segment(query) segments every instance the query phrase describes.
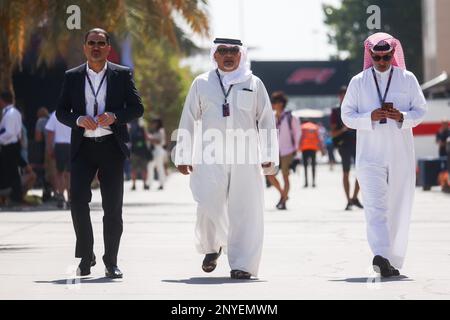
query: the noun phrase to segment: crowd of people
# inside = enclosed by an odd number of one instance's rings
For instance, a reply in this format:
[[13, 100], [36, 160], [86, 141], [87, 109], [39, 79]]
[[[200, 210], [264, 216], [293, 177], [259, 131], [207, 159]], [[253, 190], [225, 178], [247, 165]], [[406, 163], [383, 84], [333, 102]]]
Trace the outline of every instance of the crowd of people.
[[[37, 110], [34, 134], [30, 140], [24, 122], [23, 115], [15, 105], [12, 93], [7, 91], [0, 94], [0, 172], [0, 206], [28, 206], [46, 202], [54, 203], [58, 209], [70, 209], [71, 202], [70, 183], [70, 175], [71, 159], [70, 155], [71, 135], [71, 128], [65, 125], [58, 120], [55, 112], [50, 113], [46, 107], [41, 107]], [[136, 189], [135, 180], [140, 177], [144, 182], [144, 189], [149, 189], [152, 182], [156, 177], [160, 184], [159, 191], [163, 188], [168, 169], [168, 158], [166, 150], [165, 130], [161, 119], [151, 119], [149, 131], [136, 121], [128, 126], [131, 137], [129, 145], [131, 152], [131, 159], [130, 164], [133, 183], [132, 190]], [[34, 188], [43, 190], [41, 196], [34, 195], [40, 201], [35, 201], [33, 197], [27, 197], [28, 191]], [[98, 186], [98, 180], [94, 179], [92, 186]]]
[[156, 177], [159, 183], [158, 190], [163, 190], [165, 181], [168, 174], [168, 154], [166, 150], [166, 135], [162, 120], [158, 118], [150, 120], [149, 130], [147, 130], [144, 125], [137, 120], [131, 123], [130, 127], [131, 147], [131, 167], [132, 191], [136, 190], [136, 180], [140, 177], [143, 182], [143, 190], [149, 190]]
[[[289, 176], [291, 170], [296, 172], [298, 164], [302, 163], [304, 170], [304, 188], [312, 187], [316, 189], [317, 152], [327, 156], [331, 171], [336, 162], [335, 149], [339, 152], [343, 169], [343, 186], [347, 201], [346, 210], [351, 210], [353, 206], [364, 208], [358, 198], [359, 186], [356, 179], [353, 193], [350, 197], [350, 187], [349, 176], [351, 166], [354, 162], [356, 153], [356, 131], [348, 128], [342, 123], [340, 106], [345, 95], [346, 87], [341, 87], [339, 94], [339, 105], [332, 109], [328, 130], [322, 122], [312, 118], [295, 118], [290, 111], [286, 110], [288, 99], [286, 95], [280, 91], [272, 92], [271, 99], [272, 107], [275, 113], [276, 124], [279, 134], [280, 168], [283, 180], [283, 188], [277, 178], [277, 174], [267, 176], [267, 187], [273, 186], [280, 193], [280, 199], [275, 208], [281, 210], [287, 210], [286, 204], [290, 188]], [[311, 167], [311, 175], [309, 175], [309, 167]]]

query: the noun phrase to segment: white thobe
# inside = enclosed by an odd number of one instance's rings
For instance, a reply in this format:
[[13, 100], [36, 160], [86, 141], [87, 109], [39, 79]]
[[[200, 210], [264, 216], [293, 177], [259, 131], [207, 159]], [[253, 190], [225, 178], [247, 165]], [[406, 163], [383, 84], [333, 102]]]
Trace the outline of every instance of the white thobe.
[[[270, 99], [261, 80], [252, 75], [247, 81], [233, 85], [228, 98], [230, 116], [224, 117], [222, 113], [222, 106], [224, 102], [224, 96], [216, 72], [213, 70], [197, 77], [194, 81], [185, 102], [179, 128], [187, 131], [192, 137], [197, 123], [195, 139], [195, 151], [178, 137], [177, 148], [187, 149], [189, 155], [183, 158], [176, 156], [175, 164], [193, 165], [190, 184], [194, 199], [197, 203], [197, 214], [196, 235], [198, 240], [197, 249], [202, 254], [217, 252], [221, 246], [227, 254], [231, 269], [242, 270], [257, 276], [262, 251], [264, 195], [263, 179], [261, 163], [272, 162], [278, 165], [278, 143], [274, 115], [272, 111]], [[241, 164], [225, 163], [198, 163], [195, 159], [199, 152], [205, 152], [212, 145], [200, 144], [198, 140], [211, 134], [218, 133], [223, 137], [228, 133], [237, 131], [235, 129], [252, 130], [258, 134], [258, 163], [247, 161]], [[265, 129], [275, 133], [275, 139], [264, 139], [261, 132]], [[232, 151], [224, 147], [224, 159]]]
[[[426, 112], [426, 101], [416, 78], [412, 73], [394, 66], [394, 70], [391, 84], [387, 95], [386, 102], [392, 102], [397, 109], [405, 115], [402, 123], [387, 118], [387, 124], [371, 121], [371, 112], [381, 106], [371, 68], [367, 69], [355, 76], [351, 80], [341, 108], [342, 120], [346, 126], [357, 130], [356, 165], [356, 173], [362, 191], [363, 201], [367, 224], [367, 235], [369, 244], [374, 255], [380, 255], [388, 259], [395, 268], [402, 268], [406, 252], [415, 185], [415, 160], [412, 128], [418, 125], [422, 120]], [[382, 96], [387, 85], [389, 74], [389, 70], [383, 73], [376, 71], [376, 75]]]

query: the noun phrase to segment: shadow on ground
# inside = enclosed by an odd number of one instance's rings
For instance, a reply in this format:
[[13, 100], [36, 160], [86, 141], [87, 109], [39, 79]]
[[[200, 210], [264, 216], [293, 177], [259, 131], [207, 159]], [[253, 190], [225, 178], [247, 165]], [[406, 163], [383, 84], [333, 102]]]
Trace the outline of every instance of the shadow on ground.
[[407, 282], [414, 281], [414, 280], [407, 277], [408, 276], [399, 275], [401, 276], [387, 278], [373, 277], [348, 278], [344, 279], [332, 280], [328, 280], [331, 282], [338, 282], [357, 283], [374, 283], [381, 282], [379, 283], [396, 282]]
[[0, 253], [3, 252], [11, 252], [18, 251], [31, 250], [35, 248], [31, 247], [28, 247], [23, 245], [7, 244], [0, 244]]
[[[66, 209], [58, 208], [55, 203], [46, 203], [34, 205], [3, 206], [0, 206], [0, 213], [3, 212], [7, 213], [10, 212], [36, 212], [59, 211], [65, 211], [70, 212], [70, 209]], [[140, 203], [124, 203], [122, 208], [128, 208], [151, 207], [160, 206], [164, 207], [168, 206], [173, 207], [184, 207], [194, 205], [194, 203], [181, 203], [159, 202], [144, 202]], [[101, 211], [103, 210], [101, 202], [91, 202], [90, 207], [91, 211]]]
[[84, 278], [71, 278], [55, 280], [45, 281], [34, 281], [34, 283], [41, 284], [67, 285], [86, 284], [94, 284], [113, 283], [120, 283], [123, 281], [117, 281], [122, 279], [112, 279], [104, 277], [98, 278], [86, 277]]
[[211, 285], [224, 284], [245, 283], [249, 283], [266, 282], [268, 281], [257, 279], [242, 280], [238, 279], [232, 279], [229, 277], [194, 277], [194, 278], [175, 280], [162, 280], [162, 282], [169, 283], [176, 283], [202, 285]]

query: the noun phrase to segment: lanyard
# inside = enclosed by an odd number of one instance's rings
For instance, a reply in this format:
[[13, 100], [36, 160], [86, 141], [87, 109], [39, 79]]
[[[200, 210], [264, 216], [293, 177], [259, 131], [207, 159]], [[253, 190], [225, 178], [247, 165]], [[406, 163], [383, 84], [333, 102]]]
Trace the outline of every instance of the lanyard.
[[385, 92], [383, 97], [382, 97], [378, 82], [375, 73], [374, 68], [372, 68], [372, 74], [376, 85], [377, 91], [381, 105], [380, 107], [382, 107], [386, 99], [387, 95], [391, 82], [394, 68], [392, 66], [390, 72], [389, 76], [388, 81]]
[[90, 88], [94, 97], [95, 102], [94, 103], [94, 117], [97, 116], [98, 112], [98, 106], [97, 97], [99, 92], [106, 77], [106, 70], [104, 74], [98, 87], [96, 93], [95, 91], [92, 83], [90, 78], [86, 72], [86, 75]]
[[233, 86], [234, 85], [230, 85], [228, 91], [226, 91], [220, 76], [218, 69], [216, 69], [216, 73], [219, 79], [219, 80], [223, 94], [224, 94], [224, 104], [222, 105], [223, 117], [226, 117], [230, 115], [230, 111], [229, 104], [227, 101], [227, 99], [230, 93]]

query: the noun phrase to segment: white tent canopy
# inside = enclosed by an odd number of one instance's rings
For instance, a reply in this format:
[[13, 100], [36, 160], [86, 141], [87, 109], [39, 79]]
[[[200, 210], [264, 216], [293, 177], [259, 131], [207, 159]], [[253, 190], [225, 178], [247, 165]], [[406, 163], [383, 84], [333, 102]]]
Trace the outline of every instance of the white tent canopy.
[[292, 111], [292, 115], [295, 117], [300, 118], [320, 118], [324, 117], [325, 113], [323, 111], [315, 109], [298, 109], [300, 110], [296, 110]]

